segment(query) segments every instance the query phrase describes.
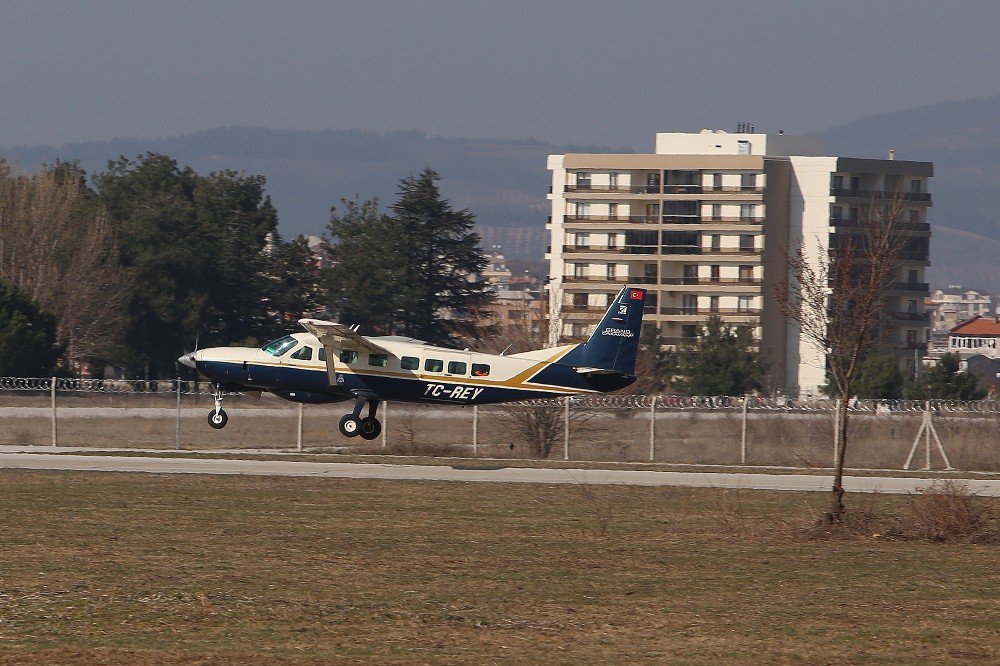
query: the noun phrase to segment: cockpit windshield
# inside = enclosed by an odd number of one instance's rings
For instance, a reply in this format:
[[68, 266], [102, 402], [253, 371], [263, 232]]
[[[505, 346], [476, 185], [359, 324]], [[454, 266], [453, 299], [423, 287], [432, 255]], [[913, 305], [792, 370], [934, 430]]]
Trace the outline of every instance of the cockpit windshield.
[[290, 335], [286, 335], [286, 336], [279, 338], [268, 343], [262, 347], [263, 351], [273, 356], [277, 357], [282, 355], [294, 347], [298, 342], [295, 338]]

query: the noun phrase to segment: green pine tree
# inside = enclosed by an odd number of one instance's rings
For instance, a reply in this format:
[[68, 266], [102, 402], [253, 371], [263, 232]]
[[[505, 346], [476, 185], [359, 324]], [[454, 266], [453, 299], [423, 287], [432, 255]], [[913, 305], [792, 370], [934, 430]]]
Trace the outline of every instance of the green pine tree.
[[764, 370], [750, 327], [726, 327], [718, 315], [711, 315], [696, 340], [682, 345], [678, 352], [678, 389], [690, 395], [731, 396], [742, 395], [761, 386]]
[[0, 280], [0, 376], [11, 377], [47, 377], [51, 375], [60, 351], [56, 345], [56, 322], [54, 317], [41, 312], [34, 302], [9, 282]]
[[867, 358], [862, 365], [854, 385], [856, 397], [868, 399], [895, 399], [902, 398], [904, 383], [898, 360], [894, 357], [881, 355], [872, 355]]
[[918, 390], [913, 392], [910, 397], [918, 399], [969, 400], [981, 399], [986, 394], [977, 388], [977, 378], [972, 374], [961, 371], [960, 366], [961, 361], [959, 355], [950, 353], [943, 355], [939, 361], [924, 372], [918, 385]]

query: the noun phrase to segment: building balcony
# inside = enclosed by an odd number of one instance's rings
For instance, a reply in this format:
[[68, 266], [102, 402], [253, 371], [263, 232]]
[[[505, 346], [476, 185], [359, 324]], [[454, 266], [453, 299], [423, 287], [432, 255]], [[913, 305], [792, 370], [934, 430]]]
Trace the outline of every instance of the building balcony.
[[702, 186], [701, 191], [706, 194], [762, 194], [766, 189], [762, 186]]
[[699, 277], [665, 277], [660, 280], [661, 285], [705, 286], [761, 286], [762, 280], [758, 278], [721, 278]]
[[925, 342], [909, 341], [901, 342], [889, 343], [883, 347], [885, 348], [897, 351], [910, 351], [908, 352], [917, 351], [923, 353], [927, 352], [928, 343]]
[[702, 193], [703, 189], [701, 185], [691, 184], [668, 184], [663, 186], [663, 194], [698, 194]]
[[562, 251], [565, 254], [606, 254], [633, 255], [654, 256], [658, 253], [656, 246], [606, 246], [590, 245], [586, 246], [574, 245], [564, 245]]
[[724, 317], [758, 317], [761, 313], [761, 309], [719, 308], [715, 309], [707, 308], [699, 308], [677, 307], [662, 306], [659, 314], [669, 316], [692, 316], [707, 317], [714, 314]]
[[842, 188], [830, 188], [830, 196], [841, 198], [849, 198], [882, 201], [894, 200], [898, 199], [902, 201], [913, 202], [931, 203], [931, 194], [926, 192], [905, 192], [881, 190], [858, 190]]
[[656, 277], [642, 276], [613, 276], [613, 277], [597, 275], [598, 276], [585, 276], [565, 275], [562, 280], [564, 284], [613, 284], [617, 285], [632, 284], [656, 284]]
[[738, 259], [749, 259], [758, 257], [763, 253], [761, 248], [715, 248], [700, 246], [662, 246], [661, 251], [661, 259], [666, 260], [683, 260], [691, 255], [718, 257], [721, 261], [729, 258]]
[[889, 284], [889, 290], [897, 292], [911, 292], [925, 294], [929, 293], [929, 283], [923, 282], [897, 282]]
[[919, 322], [928, 325], [930, 321], [930, 312], [912, 312], [890, 311], [885, 314], [891, 319], [898, 321]]
[[577, 215], [564, 215], [564, 223], [606, 223], [610, 224], [619, 223], [624, 224], [628, 223], [637, 224], [657, 224], [659, 220], [657, 216], [634, 215], [626, 216], [621, 215], [617, 216]]
[[646, 194], [660, 194], [660, 189], [658, 185], [594, 185], [577, 183], [577, 184], [564, 186], [564, 191], [568, 193], [617, 193], [637, 195]]
[[[894, 225], [898, 230], [921, 234], [930, 232], [930, 227], [929, 223], [899, 222]], [[853, 228], [863, 228], [867, 226], [864, 221], [856, 219], [831, 218], [829, 223], [832, 227], [852, 229]]]

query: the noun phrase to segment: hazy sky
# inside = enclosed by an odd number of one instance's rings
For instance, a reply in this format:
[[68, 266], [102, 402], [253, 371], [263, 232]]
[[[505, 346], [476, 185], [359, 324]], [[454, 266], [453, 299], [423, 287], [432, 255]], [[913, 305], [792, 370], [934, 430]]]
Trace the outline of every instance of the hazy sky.
[[152, 138], [229, 125], [298, 129], [348, 128], [380, 131], [416, 129], [443, 136], [521, 138], [651, 149], [654, 131], [701, 129], [704, 125], [733, 130], [738, 120], [755, 121], [758, 130], [817, 131], [867, 115], [939, 102], [1000, 94], [1000, 2], [913, 0], [902, 2], [716, 2], [536, 1], [380, 2], [53, 2], [0, 0], [0, 146], [130, 137]]

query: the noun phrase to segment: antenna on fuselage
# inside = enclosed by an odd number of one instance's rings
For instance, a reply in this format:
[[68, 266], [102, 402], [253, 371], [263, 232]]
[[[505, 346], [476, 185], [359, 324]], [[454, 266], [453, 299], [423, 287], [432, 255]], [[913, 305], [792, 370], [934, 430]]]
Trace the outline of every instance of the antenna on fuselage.
[[506, 352], [510, 349], [513, 344], [513, 342], [506, 347], [500, 353], [501, 356], [505, 355]]
[[350, 327], [353, 332], [357, 332], [360, 327], [360, 325], [358, 324], [356, 324]]

